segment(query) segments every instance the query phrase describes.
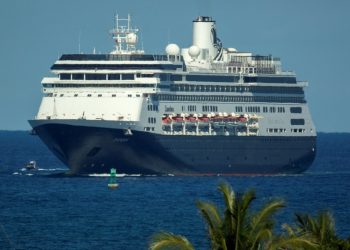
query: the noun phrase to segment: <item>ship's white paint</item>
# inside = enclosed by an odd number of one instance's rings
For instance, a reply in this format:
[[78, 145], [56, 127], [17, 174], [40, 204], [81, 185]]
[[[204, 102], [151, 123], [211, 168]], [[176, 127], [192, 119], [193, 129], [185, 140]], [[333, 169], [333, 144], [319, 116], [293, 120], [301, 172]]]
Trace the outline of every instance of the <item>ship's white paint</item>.
[[217, 54], [218, 50], [214, 45], [214, 38], [211, 30], [215, 30], [215, 21], [211, 21], [207, 20], [209, 21], [194, 21], [193, 24], [193, 45], [194, 45], [201, 49], [201, 59], [204, 60], [213, 60], [214, 58]]
[[79, 97], [70, 96], [56, 97], [44, 97], [41, 103], [36, 119], [76, 119], [95, 120], [132, 121], [138, 121], [140, 117], [141, 108], [143, 100], [142, 95], [130, 92], [129, 94], [120, 94], [115, 97], [100, 94], [101, 96], [96, 95], [89, 97], [85, 96]]
[[175, 56], [179, 55], [180, 51], [180, 49], [178, 45], [176, 44], [169, 44], [167, 45], [165, 50], [168, 55]]
[[[152, 77], [145, 77], [139, 76], [141, 77], [135, 77], [135, 79], [133, 80], [80, 80], [74, 80], [74, 82], [71, 81], [73, 80], [60, 80], [59, 78], [55, 77], [47, 77], [43, 78], [42, 83], [43, 84], [65, 83], [86, 84], [92, 83], [97, 84], [101, 83], [106, 84], [106, 83], [111, 84], [116, 84], [114, 83], [123, 84], [131, 84], [140, 83], [151, 84], [155, 84], [159, 83], [159, 79]], [[99, 73], [102, 73], [107, 74], [111, 73], [112, 74], [117, 72], [110, 70], [106, 71], [100, 70]], [[70, 71], [70, 73], [92, 73], [89, 71]], [[126, 74], [135, 72], [135, 70], [131, 71], [118, 71], [118, 73], [122, 73], [120, 74], [127, 73]], [[142, 74], [145, 73], [158, 73], [153, 70], [154, 71], [149, 71], [147, 72], [143, 71], [138, 72]], [[65, 90], [69, 92], [69, 89]]]
[[[178, 56], [179, 52], [183, 57], [187, 70], [186, 72], [181, 68], [175, 71], [157, 70], [135, 70], [131, 69], [115, 70], [96, 70], [92, 69], [68, 70], [52, 70], [53, 74], [70, 73], [88, 73], [115, 74], [135, 74], [135, 80], [108, 80], [107, 75], [105, 80], [61, 80], [57, 77], [44, 77], [41, 84], [74, 84], [78, 86], [84, 83], [84, 87], [71, 87], [49, 88], [43, 87], [44, 96], [35, 120], [31, 122], [33, 127], [48, 123], [58, 123], [72, 125], [114, 128], [127, 128], [161, 134], [163, 133], [161, 120], [163, 115], [170, 112], [166, 109], [172, 108], [174, 114], [201, 114], [203, 105], [217, 106], [220, 113], [230, 114], [236, 112], [236, 107], [242, 107], [242, 114], [255, 114], [251, 112], [247, 112], [247, 108], [252, 106], [259, 107], [261, 111], [264, 107], [277, 109], [283, 107], [285, 112], [264, 113], [260, 111], [259, 130], [258, 136], [316, 136], [316, 131], [307, 104], [303, 103], [240, 103], [218, 102], [152, 101], [149, 96], [156, 93], [174, 94], [174, 92], [158, 88], [158, 84], [171, 84], [170, 81], [160, 81], [159, 73], [181, 73], [185, 80], [185, 76], [195, 72], [212, 73], [222, 73], [222, 75], [232, 75], [239, 76], [241, 80], [237, 83], [208, 82], [202, 81], [197, 84], [226, 85], [246, 87], [253, 86], [306, 87], [308, 82], [299, 82], [295, 84], [269, 83], [243, 83], [243, 76], [257, 76], [258, 63], [249, 52], [239, 52], [234, 48], [223, 49], [218, 41], [214, 41], [215, 22], [210, 19], [203, 19], [199, 17], [193, 23], [193, 40], [189, 48], [180, 49], [176, 44], [169, 44], [166, 48], [168, 60], [155, 61], [105, 60], [88, 60], [84, 61], [68, 60], [59, 60], [54, 63], [58, 65], [67, 64], [72, 65], [76, 64], [85, 65], [93, 64], [98, 65], [135, 65], [139, 64], [148, 65], [158, 64], [183, 65]], [[144, 52], [136, 49], [138, 29], [131, 29], [130, 16], [126, 19], [120, 19], [117, 15], [116, 22], [116, 27], [112, 32], [116, 45], [115, 49], [111, 54], [120, 55], [141, 54]], [[271, 59], [266, 66], [275, 69], [274, 74], [266, 74], [263, 76], [294, 76], [294, 72], [286, 72], [282, 70], [280, 61]], [[154, 86], [148, 88], [90, 87], [89, 84], [149, 84]], [[291, 119], [304, 119], [306, 124], [298, 126], [291, 125]], [[209, 93], [197, 92], [192, 93], [177, 91], [176, 94], [199, 96]], [[302, 107], [302, 114], [290, 113], [290, 107]], [[252, 93], [245, 93], [233, 92], [229, 96], [252, 96]], [[158, 111], [148, 109], [149, 105], [158, 105]], [[191, 113], [187, 109], [190, 105], [195, 106], [196, 111]], [[228, 93], [216, 92], [211, 92], [210, 95], [219, 96]], [[142, 77], [138, 74], [154, 74], [154, 77]], [[191, 82], [181, 81], [173, 81], [179, 84], [188, 84]], [[151, 124], [148, 118], [155, 118], [157, 122]], [[120, 21], [127, 21], [127, 26], [121, 26]], [[213, 135], [209, 132], [195, 135]], [[297, 95], [282, 94], [286, 97]], [[258, 93], [254, 96], [264, 95]]]
[[[167, 64], [172, 65], [173, 63], [174, 62], [166, 61], [128, 61], [124, 60], [118, 61], [105, 61], [103, 60], [99, 61], [93, 60], [89, 60], [87, 61], [79, 61], [79, 64], [83, 65], [96, 64], [105, 65], [103, 64], [110, 65], [122, 65], [127, 64], [136, 65], [142, 63], [140, 64], [146, 65], [163, 64]], [[72, 60], [68, 60], [60, 61], [62, 60], [58, 60], [54, 63], [57, 64], [77, 64], [77, 61]]]

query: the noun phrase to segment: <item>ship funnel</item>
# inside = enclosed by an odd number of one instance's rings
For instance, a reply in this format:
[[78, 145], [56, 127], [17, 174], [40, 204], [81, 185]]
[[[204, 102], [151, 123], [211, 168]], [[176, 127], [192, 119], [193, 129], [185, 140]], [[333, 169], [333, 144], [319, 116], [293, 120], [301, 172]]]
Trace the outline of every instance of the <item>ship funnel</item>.
[[202, 16], [198, 16], [193, 22], [193, 45], [199, 47], [201, 50], [201, 55], [202, 59], [207, 60], [207, 59], [212, 60], [220, 60], [219, 56], [220, 56], [222, 50], [221, 41], [217, 38], [216, 33], [215, 21], [210, 17]]

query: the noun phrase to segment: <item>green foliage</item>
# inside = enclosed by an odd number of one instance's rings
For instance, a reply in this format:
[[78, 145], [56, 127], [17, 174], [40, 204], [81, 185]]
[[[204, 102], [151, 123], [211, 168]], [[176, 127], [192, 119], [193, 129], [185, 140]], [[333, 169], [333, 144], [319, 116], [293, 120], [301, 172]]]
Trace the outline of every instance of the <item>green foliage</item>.
[[[222, 193], [224, 204], [223, 212], [214, 204], [210, 202], [197, 201], [196, 205], [207, 226], [208, 236], [212, 250], [350, 250], [350, 239], [343, 240], [336, 236], [335, 229], [335, 224], [332, 215], [328, 212], [321, 212], [315, 217], [305, 214], [296, 214], [296, 223], [292, 226], [285, 224], [282, 226], [283, 232], [277, 235], [274, 230], [275, 226], [274, 215], [286, 205], [282, 199], [271, 199], [258, 210], [252, 211], [251, 206], [256, 197], [254, 190], [249, 190], [242, 194], [234, 192], [229, 184], [225, 183], [221, 183], [217, 189]], [[192, 250], [194, 249], [190, 242], [184, 237], [170, 233], [161, 232], [154, 236], [150, 244], [150, 250], [157, 250], [168, 249], [175, 250]]]
[[313, 241], [317, 244], [316, 249], [321, 250], [343, 250], [350, 249], [350, 245], [348, 240], [344, 240], [339, 238], [336, 234], [335, 227], [335, 223], [332, 214], [328, 211], [321, 211], [314, 217], [307, 214], [296, 214], [296, 224], [294, 230], [294, 234], [307, 237], [314, 240]]
[[165, 232], [161, 232], [153, 236], [152, 241], [150, 245], [150, 249], [153, 250], [159, 250], [163, 249], [174, 250], [194, 250], [194, 249], [191, 243], [184, 237], [183, 236], [177, 235], [170, 233]]
[[255, 190], [250, 190], [242, 194], [236, 194], [232, 189], [230, 185], [226, 183], [221, 183], [218, 190], [222, 193], [225, 207], [221, 217], [217, 207], [213, 204], [208, 202], [197, 202], [197, 206], [199, 209], [203, 218], [207, 225], [210, 240], [212, 249], [258, 249], [272, 240], [274, 223], [273, 216], [278, 210], [284, 207], [284, 202], [281, 200], [271, 200], [259, 210], [255, 212], [251, 211], [251, 204], [256, 199]]

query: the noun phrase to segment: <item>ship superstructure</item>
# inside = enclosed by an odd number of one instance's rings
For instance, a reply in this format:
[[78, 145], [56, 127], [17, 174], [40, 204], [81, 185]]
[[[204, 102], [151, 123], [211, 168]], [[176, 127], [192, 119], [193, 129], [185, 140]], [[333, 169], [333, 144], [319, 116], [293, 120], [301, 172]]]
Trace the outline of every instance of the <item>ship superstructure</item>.
[[188, 48], [181, 49], [175, 44], [167, 44], [165, 55], [151, 55], [137, 49], [138, 29], [132, 28], [130, 16], [125, 20], [116, 16], [116, 27], [111, 31], [116, 47], [110, 54], [65, 54], [50, 68], [55, 77], [45, 77], [42, 81], [44, 96], [37, 115], [30, 123], [35, 131], [54, 154], [70, 168], [72, 173], [107, 173], [112, 168], [117, 168], [119, 173], [134, 174], [257, 174], [298, 173], [304, 171], [313, 161], [316, 151], [316, 131], [309, 112], [304, 92], [307, 82], [297, 81], [295, 73], [282, 70], [280, 59], [270, 56], [260, 56], [230, 48], [224, 48], [216, 33], [215, 21], [211, 17], [199, 16], [193, 22], [193, 44]]

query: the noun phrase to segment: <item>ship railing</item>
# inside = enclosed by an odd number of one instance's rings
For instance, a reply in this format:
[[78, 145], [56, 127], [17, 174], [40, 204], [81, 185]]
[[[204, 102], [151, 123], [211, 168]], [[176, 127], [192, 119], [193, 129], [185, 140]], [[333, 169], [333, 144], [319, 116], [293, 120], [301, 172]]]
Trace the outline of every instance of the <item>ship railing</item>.
[[228, 63], [214, 63], [211, 65], [214, 72], [227, 73], [251, 74], [277, 74], [282, 72], [281, 66], [277, 65], [256, 65], [248, 63], [246, 64], [244, 63], [230, 62]]
[[[65, 54], [60, 57], [59, 61], [68, 61], [66, 60], [73, 61], [169, 61], [169, 59], [168, 55], [146, 54]], [[183, 61], [183, 57], [179, 55], [179, 61]]]

